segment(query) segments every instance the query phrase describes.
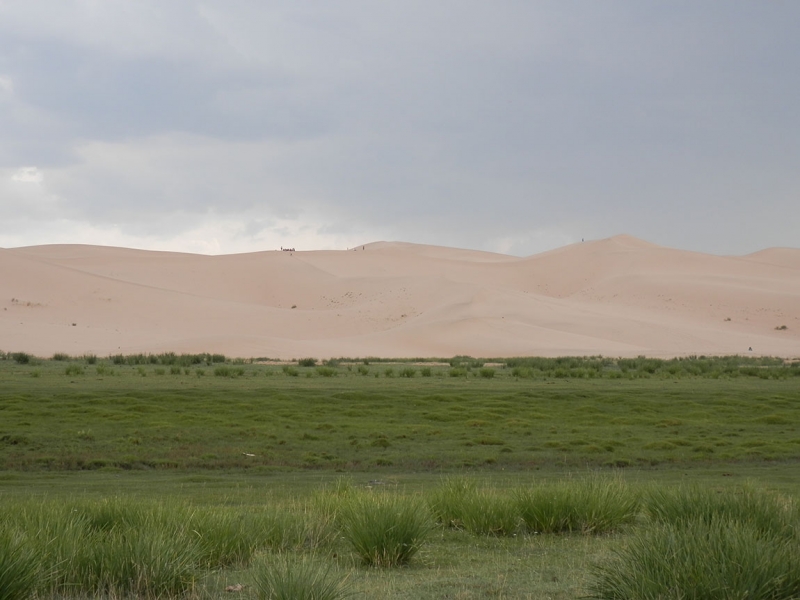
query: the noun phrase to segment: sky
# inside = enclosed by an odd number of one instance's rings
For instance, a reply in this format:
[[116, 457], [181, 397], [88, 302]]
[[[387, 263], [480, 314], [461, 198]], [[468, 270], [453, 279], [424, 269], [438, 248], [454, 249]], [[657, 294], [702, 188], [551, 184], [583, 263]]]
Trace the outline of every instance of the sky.
[[626, 233], [664, 246], [736, 256], [775, 246], [800, 247], [800, 2], [793, 0], [497, 0], [309, 1], [271, 0], [0, 0], [0, 248], [64, 242], [216, 254], [278, 249], [342, 249], [380, 240], [435, 244], [525, 256], [571, 243]]

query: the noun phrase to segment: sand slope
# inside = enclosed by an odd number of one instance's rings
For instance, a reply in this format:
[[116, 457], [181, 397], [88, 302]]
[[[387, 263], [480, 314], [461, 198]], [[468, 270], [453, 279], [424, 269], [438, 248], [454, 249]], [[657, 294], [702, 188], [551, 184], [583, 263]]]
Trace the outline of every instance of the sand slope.
[[0, 349], [48, 356], [53, 353], [216, 352], [245, 357], [418, 356], [606, 355], [615, 356], [749, 353], [800, 356], [800, 249], [776, 248], [741, 257], [720, 257], [660, 247], [625, 235], [608, 239], [577, 244], [525, 258], [431, 246], [378, 242], [349, 251], [269, 252], [222, 256], [210, 256], [73, 245], [0, 249]]

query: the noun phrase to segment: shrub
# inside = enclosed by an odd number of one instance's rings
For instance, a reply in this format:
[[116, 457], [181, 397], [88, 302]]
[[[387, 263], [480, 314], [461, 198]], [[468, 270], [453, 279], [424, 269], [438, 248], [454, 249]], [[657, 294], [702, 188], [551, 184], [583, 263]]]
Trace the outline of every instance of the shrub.
[[494, 377], [495, 375], [495, 369], [486, 367], [479, 369], [479, 373], [482, 378], [484, 378], [489, 379]]
[[330, 367], [322, 366], [316, 368], [317, 374], [323, 377], [334, 377], [337, 373], [337, 369]]
[[424, 377], [431, 377], [432, 375], [432, 369], [429, 367], [424, 367], [419, 370], [423, 378]]
[[419, 500], [387, 495], [358, 494], [346, 499], [340, 517], [342, 533], [364, 564], [386, 567], [406, 565], [418, 551], [433, 528], [433, 522], [425, 506]]
[[308, 558], [291, 558], [284, 556], [260, 564], [254, 569], [253, 579], [257, 597], [264, 600], [336, 600], [349, 596], [346, 580], [334, 575], [330, 566], [327, 566]]
[[385, 377], [389, 378], [394, 377], [395, 373], [393, 368], [389, 367], [387, 367], [384, 371], [384, 373]]
[[750, 525], [719, 518], [709, 522], [702, 520], [687, 521], [681, 524], [659, 524], [636, 534], [623, 549], [616, 551], [612, 559], [595, 567], [589, 589], [591, 598], [614, 600], [655, 600], [675, 598], [690, 600], [728, 600], [734, 598], [745, 598], [755, 600], [788, 600], [800, 597], [800, 555], [797, 551], [797, 541], [764, 534]]
[[282, 366], [282, 370], [285, 374], [291, 376], [296, 377], [300, 374], [299, 373], [298, 369], [295, 368], [287, 365]]
[[357, 368], [358, 373], [364, 376], [368, 375], [370, 371], [368, 367], [363, 365], [359, 365], [358, 370]]
[[68, 354], [59, 352], [55, 353], [54, 353], [51, 360], [60, 362], [67, 361], [71, 360], [71, 358]]
[[83, 357], [87, 364], [92, 365], [96, 364], [97, 360], [97, 356], [93, 354], [85, 354]]
[[312, 358], [303, 358], [298, 361], [298, 365], [302, 367], [312, 367], [316, 366], [316, 359]]
[[83, 366], [75, 364], [71, 364], [65, 368], [65, 373], [67, 376], [71, 376], [84, 375], [85, 373]]
[[414, 377], [416, 373], [416, 369], [408, 367], [404, 368], [400, 371], [400, 376], [403, 377], [408, 378], [412, 378]]
[[29, 364], [33, 360], [33, 356], [27, 353], [23, 352], [15, 352], [10, 354], [10, 356], [13, 360], [19, 364]]

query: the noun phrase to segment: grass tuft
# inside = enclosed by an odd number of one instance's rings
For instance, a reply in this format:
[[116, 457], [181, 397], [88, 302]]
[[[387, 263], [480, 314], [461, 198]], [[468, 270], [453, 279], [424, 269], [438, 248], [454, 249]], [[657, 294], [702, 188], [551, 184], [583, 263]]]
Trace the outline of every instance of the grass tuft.
[[346, 578], [337, 577], [330, 566], [309, 558], [280, 556], [266, 560], [254, 568], [253, 579], [257, 598], [264, 600], [336, 600], [350, 596]]
[[708, 522], [701, 519], [677, 524], [660, 524], [635, 534], [626, 546], [615, 552], [612, 559], [594, 567], [589, 597], [607, 600], [659, 600], [663, 599], [714, 600], [746, 599], [751, 600], [788, 600], [800, 597], [800, 555], [797, 551], [797, 541], [764, 534], [750, 524], [719, 518]]
[[612, 531], [627, 523], [631, 523], [639, 513], [640, 497], [618, 478], [597, 478], [575, 481], [568, 481], [542, 485], [527, 489], [519, 490], [516, 498], [518, 509], [528, 532], [542, 533], [580, 532], [586, 534], [598, 534]]
[[393, 567], [407, 564], [418, 551], [433, 528], [433, 522], [424, 504], [417, 499], [390, 495], [361, 493], [352, 495], [346, 499], [339, 518], [343, 536], [350, 544], [364, 564], [383, 567]]
[[21, 600], [32, 596], [39, 578], [39, 559], [33, 548], [15, 531], [2, 531], [0, 535], [0, 597], [4, 600]]
[[701, 521], [707, 524], [723, 521], [748, 525], [763, 533], [790, 538], [797, 536], [797, 507], [783, 498], [749, 486], [742, 489], [719, 491], [712, 488], [695, 486], [689, 487], [684, 486], [677, 488], [658, 488], [651, 491], [645, 500], [645, 513], [655, 522], [676, 525], [685, 522]]

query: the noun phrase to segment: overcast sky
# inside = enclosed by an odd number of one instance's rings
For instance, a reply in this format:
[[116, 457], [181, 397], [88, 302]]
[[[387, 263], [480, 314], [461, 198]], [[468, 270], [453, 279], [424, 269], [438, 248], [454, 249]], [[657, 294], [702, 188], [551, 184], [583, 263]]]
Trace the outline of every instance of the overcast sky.
[[551, 0], [319, 1], [261, 0], [0, 0], [0, 247], [53, 243], [89, 243], [219, 254], [293, 246], [299, 249], [340, 249], [377, 240], [401, 240], [527, 255], [573, 242], [626, 233], [663, 245], [720, 254], [743, 254], [771, 246], [800, 246], [800, 2], [793, 0]]

